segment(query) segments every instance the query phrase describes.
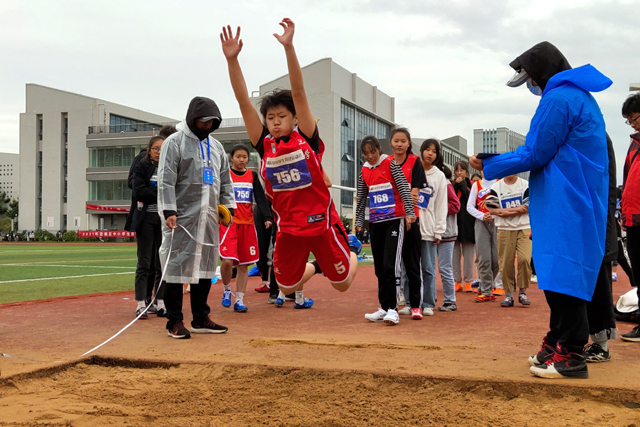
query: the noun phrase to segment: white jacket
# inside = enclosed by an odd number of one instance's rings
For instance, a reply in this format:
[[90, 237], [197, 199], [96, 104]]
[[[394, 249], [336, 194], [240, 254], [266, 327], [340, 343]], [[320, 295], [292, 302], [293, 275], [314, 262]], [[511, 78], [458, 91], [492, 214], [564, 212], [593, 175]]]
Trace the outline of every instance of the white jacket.
[[446, 190], [447, 181], [444, 173], [434, 166], [430, 170], [426, 171], [427, 184], [428, 188], [420, 190], [421, 196], [426, 197], [427, 201], [426, 208], [423, 207], [426, 203], [419, 203], [420, 230], [422, 236], [422, 240], [431, 241], [440, 240], [445, 232], [446, 228], [446, 222], [448, 210], [447, 189]]

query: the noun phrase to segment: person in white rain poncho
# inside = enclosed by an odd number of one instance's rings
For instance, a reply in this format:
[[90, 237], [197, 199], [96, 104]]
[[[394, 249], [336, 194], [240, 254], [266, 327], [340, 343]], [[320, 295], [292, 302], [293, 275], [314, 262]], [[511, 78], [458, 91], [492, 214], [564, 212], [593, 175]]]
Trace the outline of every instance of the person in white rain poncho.
[[167, 263], [165, 281], [165, 301], [167, 312], [169, 337], [178, 338], [190, 338], [190, 332], [184, 327], [182, 309], [183, 283], [191, 284], [191, 308], [193, 317], [191, 333], [225, 333], [227, 328], [214, 322], [209, 318], [210, 308], [206, 303], [219, 258], [219, 229], [218, 204], [225, 205], [231, 212], [236, 207], [228, 158], [221, 143], [209, 135], [220, 126], [221, 116], [218, 108], [213, 100], [197, 96], [190, 103], [185, 120], [177, 125], [178, 131], [166, 139], [162, 147], [158, 170], [158, 209], [164, 219], [162, 244], [160, 250], [160, 260], [163, 268]]

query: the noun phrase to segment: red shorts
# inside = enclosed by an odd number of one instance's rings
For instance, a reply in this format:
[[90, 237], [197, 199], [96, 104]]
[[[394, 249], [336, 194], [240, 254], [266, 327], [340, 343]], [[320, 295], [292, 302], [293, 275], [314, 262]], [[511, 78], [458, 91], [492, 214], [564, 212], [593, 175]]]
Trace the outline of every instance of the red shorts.
[[349, 277], [350, 269], [350, 252], [346, 233], [342, 224], [338, 222], [319, 236], [298, 236], [277, 232], [273, 260], [277, 285], [285, 290], [297, 286], [303, 277], [310, 253], [314, 254], [315, 258], [323, 273], [332, 283], [339, 283], [344, 281]]
[[232, 259], [234, 265], [246, 265], [254, 263], [259, 260], [258, 244], [255, 226], [251, 224], [237, 224], [233, 223], [230, 227], [226, 227], [220, 224], [220, 257], [224, 259]]

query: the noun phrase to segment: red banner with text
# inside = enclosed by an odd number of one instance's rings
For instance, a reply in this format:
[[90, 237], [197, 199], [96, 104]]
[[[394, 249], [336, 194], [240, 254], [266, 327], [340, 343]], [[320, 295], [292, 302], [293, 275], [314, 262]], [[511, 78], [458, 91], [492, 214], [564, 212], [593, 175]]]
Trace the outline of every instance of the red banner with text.
[[106, 206], [89, 204], [86, 204], [86, 209], [89, 210], [99, 211], [116, 212], [122, 212], [126, 213], [129, 212], [129, 208], [122, 208]]
[[133, 232], [118, 230], [113, 231], [78, 231], [78, 236], [81, 237], [108, 237], [106, 238], [113, 237], [135, 237], [137, 233]]

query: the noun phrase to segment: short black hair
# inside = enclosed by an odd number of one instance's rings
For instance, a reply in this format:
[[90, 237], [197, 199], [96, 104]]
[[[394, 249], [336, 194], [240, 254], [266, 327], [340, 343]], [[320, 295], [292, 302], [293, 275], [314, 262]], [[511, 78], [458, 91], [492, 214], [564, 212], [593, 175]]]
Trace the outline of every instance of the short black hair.
[[150, 152], [152, 147], [155, 142], [159, 141], [163, 141], [166, 139], [162, 136], [157, 135], [159, 136], [155, 136], [151, 137], [148, 143], [147, 148], [147, 152], [145, 157], [147, 160], [151, 160]]
[[394, 127], [391, 131], [389, 137], [389, 141], [390, 143], [393, 137], [396, 133], [404, 133], [407, 137], [409, 141], [409, 147], [407, 151], [407, 154], [412, 154], [412, 143], [411, 136], [407, 128], [403, 127]]
[[466, 161], [460, 160], [462, 161], [457, 161], [453, 166], [453, 170], [455, 171], [459, 167], [464, 170], [468, 173], [469, 171], [469, 167]]
[[364, 151], [365, 147], [369, 146], [381, 153], [382, 151], [381, 145], [379, 141], [375, 136], [370, 135], [363, 137], [360, 148], [362, 153], [364, 154]]
[[158, 134], [158, 136], [159, 136], [165, 139], [169, 137], [169, 136], [177, 131], [176, 127], [173, 125], [165, 125], [163, 126], [162, 126]]
[[473, 173], [471, 177], [471, 182], [476, 177], [481, 180], [482, 178], [482, 176], [478, 173]]
[[443, 170], [444, 163], [443, 161], [443, 157], [441, 153], [441, 149], [440, 144], [436, 139], [431, 138], [425, 140], [422, 144], [420, 148], [420, 153], [421, 161], [423, 156], [423, 152], [427, 150], [430, 146], [434, 145], [436, 152], [436, 158], [433, 162], [433, 166], [436, 166], [438, 169]]
[[624, 102], [622, 108], [622, 116], [626, 118], [630, 117], [633, 113], [640, 113], [640, 92], [629, 95]]
[[291, 90], [278, 88], [272, 92], [268, 94], [264, 95], [260, 101], [260, 113], [266, 121], [266, 117], [268, 109], [274, 107], [279, 106], [283, 106], [292, 113], [293, 116], [296, 116], [296, 112]]
[[233, 156], [235, 152], [243, 150], [246, 151], [248, 157], [250, 154], [248, 147], [242, 144], [238, 144], [234, 146], [233, 146], [229, 154], [230, 158], [233, 158]]

